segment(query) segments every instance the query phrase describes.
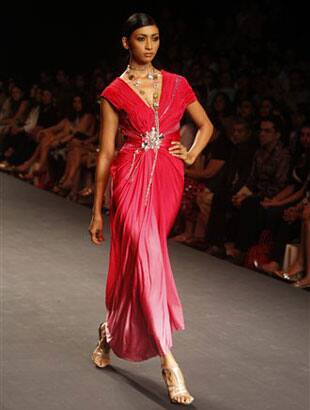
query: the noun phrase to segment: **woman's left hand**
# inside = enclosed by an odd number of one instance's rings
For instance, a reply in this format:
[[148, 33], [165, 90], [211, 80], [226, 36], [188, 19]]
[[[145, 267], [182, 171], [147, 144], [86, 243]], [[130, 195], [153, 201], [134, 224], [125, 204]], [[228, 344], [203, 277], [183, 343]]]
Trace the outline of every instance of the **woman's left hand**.
[[171, 144], [175, 145], [173, 146], [168, 148], [169, 152], [173, 155], [176, 156], [181, 159], [188, 165], [192, 165], [194, 161], [193, 160], [190, 156], [188, 152], [186, 147], [183, 145], [182, 145], [180, 141], [171, 141]]

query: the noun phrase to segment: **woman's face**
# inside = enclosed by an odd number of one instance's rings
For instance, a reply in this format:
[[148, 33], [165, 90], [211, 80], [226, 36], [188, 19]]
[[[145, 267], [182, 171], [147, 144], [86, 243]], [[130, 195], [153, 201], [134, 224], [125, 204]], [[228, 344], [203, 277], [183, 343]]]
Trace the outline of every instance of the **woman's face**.
[[262, 117], [266, 117], [270, 115], [273, 107], [271, 101], [267, 100], [263, 100], [260, 107], [260, 116]]
[[243, 118], [247, 118], [251, 116], [253, 113], [253, 104], [249, 101], [245, 100], [241, 102], [240, 109], [240, 114]]
[[214, 107], [216, 112], [220, 112], [224, 111], [226, 103], [225, 99], [220, 95], [215, 98]]
[[140, 64], [149, 64], [155, 57], [157, 53], [160, 44], [159, 31], [157, 25], [151, 25], [139, 28], [132, 32], [129, 38], [125, 37], [124, 36], [122, 40], [124, 48], [129, 49], [131, 56], [133, 60]]
[[41, 98], [41, 102], [42, 100], [43, 105], [48, 105], [52, 103], [52, 95], [50, 91], [48, 90], [44, 90], [42, 93]]
[[14, 86], [11, 91], [11, 95], [13, 100], [15, 101], [19, 101], [20, 100], [22, 96], [22, 92], [20, 88], [15, 86]]
[[38, 88], [38, 85], [37, 84], [33, 84], [32, 88], [31, 86], [30, 94], [31, 98], [35, 98], [36, 92]]
[[77, 96], [73, 98], [73, 108], [76, 112], [80, 112], [82, 109], [82, 102], [80, 97], [78, 96]]
[[310, 127], [302, 127], [300, 134], [300, 142], [305, 149], [309, 149], [310, 147]]

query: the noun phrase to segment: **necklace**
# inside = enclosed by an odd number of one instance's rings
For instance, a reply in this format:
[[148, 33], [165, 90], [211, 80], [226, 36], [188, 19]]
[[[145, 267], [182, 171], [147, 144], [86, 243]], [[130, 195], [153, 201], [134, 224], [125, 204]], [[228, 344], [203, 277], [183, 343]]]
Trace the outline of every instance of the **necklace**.
[[[137, 153], [142, 150], [147, 151], [151, 149], [154, 151], [154, 157], [145, 196], [145, 207], [147, 204], [147, 200], [149, 195], [154, 173], [161, 141], [164, 137], [164, 134], [160, 132], [159, 115], [158, 108], [159, 110], [159, 97], [158, 93], [159, 83], [159, 75], [154, 68], [146, 74], [145, 78], [152, 81], [153, 95], [152, 105], [146, 96], [144, 91], [141, 87], [142, 82], [141, 78], [137, 78], [133, 73], [135, 69], [128, 65], [125, 73], [130, 81], [137, 90], [143, 100], [147, 101], [149, 106], [153, 107], [154, 117], [154, 126], [148, 131], [139, 135], [142, 137], [141, 146], [134, 151], [133, 158], [129, 173], [129, 177], [132, 181], [134, 170], [138, 168], [134, 166]], [[147, 71], [145, 70], [140, 70], [136, 69], [136, 71]]]
[[145, 91], [141, 88], [141, 84], [142, 84], [141, 78], [137, 78], [132, 72], [133, 70], [140, 71], [144, 71], [146, 70], [135, 69], [134, 67], [133, 69], [131, 65], [128, 65], [126, 70], [126, 74], [129, 80], [137, 90], [140, 95], [147, 101], [149, 106], [152, 106], [154, 110], [158, 110], [159, 106], [159, 96], [158, 92], [159, 86], [159, 76], [157, 72], [155, 71], [154, 67], [152, 67], [152, 71], [150, 71], [146, 74], [145, 78], [152, 81], [153, 92], [152, 99], [153, 99], [152, 104], [149, 100], [146, 95]]

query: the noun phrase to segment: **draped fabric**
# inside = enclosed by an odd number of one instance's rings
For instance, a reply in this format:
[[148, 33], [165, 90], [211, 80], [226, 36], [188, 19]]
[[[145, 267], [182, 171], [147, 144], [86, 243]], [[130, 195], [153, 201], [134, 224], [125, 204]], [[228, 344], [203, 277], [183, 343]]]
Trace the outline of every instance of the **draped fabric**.
[[196, 100], [196, 96], [185, 77], [162, 70], [162, 87], [159, 110], [159, 130], [163, 137], [160, 141], [159, 149], [142, 149], [141, 144], [143, 136], [155, 126], [154, 112], [136, 91], [120, 77], [115, 78], [102, 92], [101, 96], [109, 101], [118, 112], [120, 129], [125, 138], [125, 142], [111, 164], [110, 221], [111, 240], [109, 265], [106, 284], [105, 299], [107, 314], [108, 340], [112, 349], [116, 355], [126, 360], [141, 361], [157, 355], [166, 355], [172, 344], [172, 332], [185, 329], [182, 307], [171, 268], [167, 245], [167, 238], [180, 208], [184, 184], [184, 161], [170, 154], [168, 150], [172, 140], [180, 140], [180, 121], [187, 106]]

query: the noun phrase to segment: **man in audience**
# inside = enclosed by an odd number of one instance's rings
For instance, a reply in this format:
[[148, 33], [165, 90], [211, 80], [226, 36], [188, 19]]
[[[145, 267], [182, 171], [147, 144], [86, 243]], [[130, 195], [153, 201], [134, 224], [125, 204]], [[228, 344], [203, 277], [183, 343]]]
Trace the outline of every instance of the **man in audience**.
[[240, 117], [234, 119], [232, 131], [231, 139], [234, 144], [231, 157], [227, 169], [225, 182], [219, 191], [214, 194], [208, 223], [206, 231], [206, 235], [207, 253], [217, 256], [225, 256], [224, 242], [226, 237], [227, 227], [227, 215], [238, 211], [233, 205], [232, 198], [246, 182], [250, 174], [254, 155], [258, 147], [258, 142], [254, 136], [249, 124], [245, 119]]
[[260, 202], [274, 196], [283, 189], [287, 181], [290, 168], [290, 155], [288, 149], [280, 142], [282, 127], [281, 120], [275, 116], [269, 116], [260, 121], [260, 147], [255, 154], [250, 176], [245, 185], [233, 196], [232, 200], [235, 207], [240, 209], [236, 226], [235, 245], [232, 255], [236, 263], [242, 263], [247, 250], [258, 241], [260, 233], [264, 227], [264, 208]]

